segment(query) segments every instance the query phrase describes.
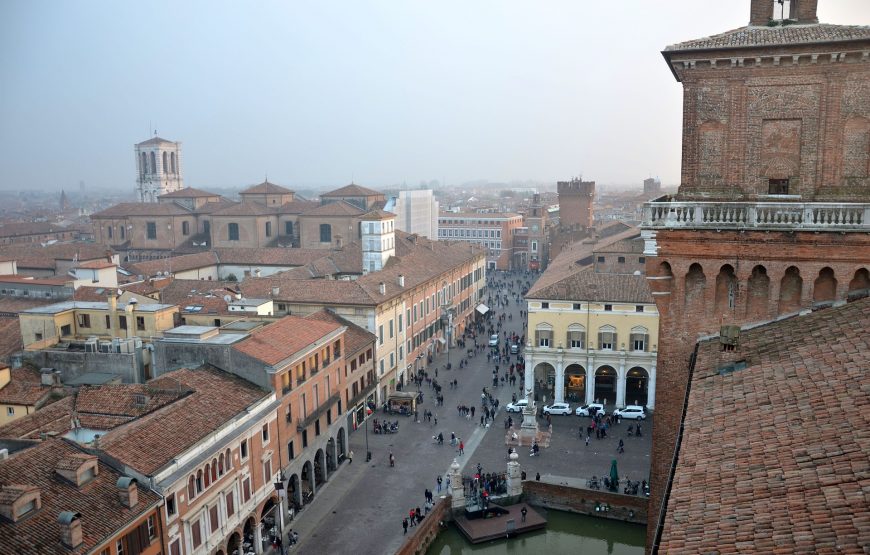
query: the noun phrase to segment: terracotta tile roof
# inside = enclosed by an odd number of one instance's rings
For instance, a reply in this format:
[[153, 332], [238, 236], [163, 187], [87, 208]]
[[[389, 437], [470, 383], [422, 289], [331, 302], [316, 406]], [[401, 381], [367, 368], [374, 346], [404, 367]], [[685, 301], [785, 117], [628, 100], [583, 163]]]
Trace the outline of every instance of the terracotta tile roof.
[[234, 349], [269, 366], [276, 365], [331, 333], [341, 328], [341, 325], [331, 321], [309, 320], [294, 316], [286, 316], [276, 322], [254, 331], [250, 337], [234, 345]]
[[95, 416], [109, 416], [134, 418], [142, 416], [179, 399], [188, 394], [191, 390], [179, 389], [159, 389], [150, 384], [110, 384], [99, 386], [82, 386], [76, 395], [76, 411], [81, 414], [89, 414]]
[[293, 194], [293, 191], [267, 181], [261, 183], [250, 187], [240, 192], [239, 195], [252, 194]]
[[[870, 544], [870, 396], [865, 382], [870, 368], [870, 335], [865, 324], [870, 321], [870, 299], [866, 298], [845, 305], [741, 330], [736, 351], [722, 351], [718, 337], [700, 342], [694, 368], [675, 475], [670, 491], [659, 548], [660, 553], [863, 553]], [[719, 373], [724, 364], [743, 360], [747, 367]]]
[[218, 261], [223, 264], [248, 265], [291, 266], [300, 266], [314, 261], [331, 253], [332, 251], [317, 249], [268, 247], [264, 248], [214, 248]]
[[203, 190], [191, 187], [187, 187], [182, 189], [161, 195], [157, 198], [163, 199], [182, 198], [220, 197], [220, 195]]
[[[262, 278], [247, 278], [239, 285], [245, 296], [255, 298], [272, 298], [272, 287], [279, 287], [279, 293], [273, 300], [280, 301], [295, 302], [317, 304], [334, 304], [376, 306], [377, 302], [355, 281], [320, 279], [299, 279], [300, 270], [289, 273], [285, 272]], [[309, 274], [308, 269], [303, 270]]]
[[224, 292], [220, 296], [212, 294], [200, 295], [190, 294], [177, 304], [180, 307], [182, 316], [186, 314], [209, 314], [222, 315], [230, 313], [227, 302], [222, 297], [230, 293]]
[[117, 292], [117, 289], [104, 287], [80, 286], [74, 293], [74, 297], [76, 301], [106, 301], [109, 295], [113, 290]]
[[317, 207], [319, 203], [312, 201], [300, 199], [297, 198], [292, 201], [282, 205], [279, 210], [279, 214], [300, 214]]
[[62, 233], [71, 230], [48, 222], [9, 222], [7, 223], [0, 223], [0, 237], [14, 237], [34, 235], [47, 235], [57, 233]]
[[632, 227], [604, 238], [592, 238], [574, 243], [563, 249], [557, 257], [552, 260], [547, 268], [533, 285], [526, 296], [531, 298], [538, 294], [539, 290], [554, 284], [578, 272], [583, 268], [592, 264], [593, 260], [592, 256], [596, 249], [601, 249], [625, 239], [639, 235], [639, 229]]
[[484, 220], [491, 219], [502, 219], [507, 218], [509, 219], [521, 217], [521, 215], [517, 213], [490, 212], [486, 213], [470, 212], [441, 212], [438, 217], [446, 219], [469, 219], [467, 218]]
[[149, 261], [140, 262], [129, 265], [125, 268], [130, 272], [134, 274], [149, 277], [157, 275], [157, 272], [182, 272], [212, 266], [218, 263], [217, 257], [213, 251], [204, 251], [196, 253]]
[[616, 253], [635, 254], [642, 255], [645, 248], [644, 240], [638, 236], [633, 238], [620, 240], [613, 243], [609, 243], [594, 249], [594, 254], [603, 253]]
[[93, 260], [78, 264], [77, 268], [92, 269], [103, 269], [118, 266], [113, 262], [106, 260]]
[[8, 319], [5, 315], [10, 315], [15, 316], [14, 323], [18, 324], [17, 314], [35, 307], [41, 306], [45, 306], [56, 303], [56, 299], [42, 299], [26, 298], [0, 297], [0, 315], [4, 315], [0, 320], [0, 322]]
[[193, 214], [211, 214], [230, 206], [234, 206], [237, 202], [222, 197], [217, 201], [210, 201], [193, 210]]
[[368, 212], [364, 214], [361, 218], [361, 220], [383, 220], [394, 219], [396, 218], [396, 214], [379, 209], [375, 209]]
[[[0, 361], [8, 361], [11, 355], [23, 350], [23, 342], [20, 330], [20, 324], [18, 318], [12, 318], [0, 317]], [[4, 311], [0, 302], [0, 312]]]
[[276, 215], [280, 213], [280, 206], [266, 205], [258, 202], [250, 201], [241, 201], [243, 202], [234, 203], [213, 211], [212, 215], [218, 217], [241, 216], [265, 216]]
[[545, 287], [538, 288], [526, 295], [527, 299], [613, 302], [631, 303], [654, 303], [645, 275], [602, 273], [595, 272], [592, 267], [584, 267], [573, 274]]
[[[42, 508], [16, 523], [0, 520], [0, 542], [4, 552], [19, 555], [76, 554], [88, 553], [99, 544], [113, 537], [117, 532], [141, 517], [154, 507], [160, 500], [158, 495], [142, 485], [138, 485], [138, 504], [131, 508], [125, 507], [121, 502], [116, 484], [121, 474], [105, 464], [99, 463], [97, 475], [85, 485], [78, 487], [63, 479], [58, 479], [55, 468], [60, 461], [84, 454], [76, 445], [61, 439], [53, 439], [15, 453], [0, 463], [0, 482], [4, 487], [24, 481], [27, 486], [39, 488]], [[62, 545], [58, 516], [63, 510], [81, 514], [83, 544], [74, 549], [69, 549]]]
[[120, 285], [120, 288], [124, 291], [128, 291], [135, 294], [152, 297], [159, 292], [165, 287], [171, 283], [172, 279], [170, 278], [163, 278], [159, 279], [148, 280]]
[[191, 211], [182, 207], [175, 203], [121, 203], [90, 215], [92, 219], [111, 219], [122, 218], [130, 216], [163, 216], [186, 215], [191, 214]]
[[826, 24], [796, 24], [776, 27], [758, 26], [747, 26], [710, 36], [678, 43], [665, 48], [666, 53], [694, 50], [724, 49], [819, 43], [870, 40], [870, 26], [853, 26]]
[[357, 352], [374, 346], [377, 336], [361, 327], [345, 319], [328, 309], [322, 309], [305, 317], [306, 320], [316, 320], [334, 323], [338, 325], [348, 327], [344, 335], [345, 353], [351, 355]]
[[51, 388], [37, 383], [16, 380], [13, 374], [12, 381], [0, 389], [0, 404], [5, 404], [29, 406], [35, 406], [46, 400], [51, 393]]
[[75, 257], [80, 262], [100, 259], [104, 260], [114, 252], [110, 246], [92, 243], [70, 242], [68, 243], [57, 243], [45, 246], [29, 244], [28, 245], [20, 244], [4, 245], [0, 246], [0, 256], [14, 259], [18, 262], [19, 271], [24, 268], [54, 269], [56, 260], [72, 261]]
[[269, 393], [240, 378], [207, 365], [196, 369], [182, 369], [171, 372], [149, 382], [152, 387], [169, 389], [173, 386], [192, 389], [192, 393], [138, 419], [110, 431], [100, 438], [101, 449], [107, 454], [146, 475], [153, 475], [179, 455], [215, 431]]
[[365, 211], [343, 200], [339, 200], [318, 206], [302, 213], [302, 217], [319, 216], [358, 216], [364, 214]]
[[376, 196], [381, 196], [383, 193], [351, 183], [350, 184], [340, 188], [320, 195], [322, 197], [353, 197]]
[[165, 144], [177, 144], [172, 141], [166, 140], [160, 137], [155, 136], [155, 137], [139, 143], [135, 146], [147, 146]]
[[41, 433], [47, 433], [54, 432], [60, 434], [68, 432], [72, 427], [75, 399], [71, 396], [67, 396], [40, 409], [35, 412], [6, 424], [0, 428], [0, 438], [15, 439], [39, 439]]

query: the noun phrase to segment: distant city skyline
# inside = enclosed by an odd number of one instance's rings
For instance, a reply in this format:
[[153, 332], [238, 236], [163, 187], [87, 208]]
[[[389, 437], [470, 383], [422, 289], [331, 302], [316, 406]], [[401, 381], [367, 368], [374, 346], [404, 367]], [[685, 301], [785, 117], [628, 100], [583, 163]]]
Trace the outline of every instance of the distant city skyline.
[[[0, 8], [0, 190], [79, 190], [80, 180], [90, 188], [134, 192], [136, 178], [133, 145], [157, 135], [184, 145], [184, 177], [186, 186], [238, 188], [268, 179], [294, 189], [332, 188], [353, 181], [376, 189], [435, 180], [451, 186], [481, 180], [496, 182], [553, 182], [579, 175], [602, 184], [642, 186], [644, 177], [659, 176], [666, 187], [680, 182], [682, 92], [659, 53], [666, 45], [747, 25], [749, 0], [702, 4], [688, 0], [653, 3], [642, 0], [600, 3], [561, 1], [533, 4], [516, 1], [413, 3], [385, 2], [286, 3], [156, 2], [143, 5], [100, 2], [36, 3], [10, 0]], [[870, 2], [863, 0], [819, 0], [819, 17], [824, 23], [870, 24]]]

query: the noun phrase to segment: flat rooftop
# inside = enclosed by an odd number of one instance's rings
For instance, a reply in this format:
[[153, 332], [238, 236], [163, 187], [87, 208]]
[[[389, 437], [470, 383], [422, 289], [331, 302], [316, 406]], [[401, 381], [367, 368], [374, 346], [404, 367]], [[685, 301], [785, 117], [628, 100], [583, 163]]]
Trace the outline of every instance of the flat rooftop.
[[[21, 312], [27, 314], [54, 314], [71, 310], [81, 309], [88, 310], [109, 310], [109, 302], [87, 301], [65, 301], [53, 304], [29, 309]], [[150, 304], [138, 303], [135, 308], [135, 312], [139, 313], [146, 312], [157, 312], [175, 307], [175, 305], [154, 303]], [[125, 305], [119, 304], [118, 309], [120, 312], [124, 310]]]

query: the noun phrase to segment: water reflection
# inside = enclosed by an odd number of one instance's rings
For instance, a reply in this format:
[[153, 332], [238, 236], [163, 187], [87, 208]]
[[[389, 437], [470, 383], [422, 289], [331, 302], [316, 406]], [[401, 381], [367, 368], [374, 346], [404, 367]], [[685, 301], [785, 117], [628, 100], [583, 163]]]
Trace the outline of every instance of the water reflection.
[[547, 529], [519, 536], [512, 539], [496, 540], [491, 542], [475, 545], [469, 544], [455, 526], [451, 526], [440, 534], [427, 552], [427, 555], [457, 555], [465, 553], [488, 555], [539, 553], [548, 555], [575, 554], [642, 555], [644, 551], [645, 539], [645, 527], [637, 525], [557, 511], [546, 512], [548, 522]]

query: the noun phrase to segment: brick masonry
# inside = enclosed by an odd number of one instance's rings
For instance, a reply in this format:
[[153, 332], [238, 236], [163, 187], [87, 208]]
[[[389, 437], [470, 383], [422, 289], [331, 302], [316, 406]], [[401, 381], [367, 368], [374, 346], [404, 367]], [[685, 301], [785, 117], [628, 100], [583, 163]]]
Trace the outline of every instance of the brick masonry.
[[[575, 488], [535, 481], [524, 481], [523, 486], [523, 497], [530, 505], [582, 514], [597, 517], [624, 521], [643, 525], [647, 524], [647, 515], [648, 499], [644, 497], [616, 494], [603, 491]], [[595, 512], [595, 506], [603, 504], [609, 505], [609, 512]]]
[[440, 531], [440, 522], [452, 521], [451, 507], [452, 497], [448, 495], [438, 500], [430, 513], [424, 518], [420, 524], [412, 529], [413, 530], [402, 545], [395, 553], [395, 555], [420, 555], [425, 553]]

